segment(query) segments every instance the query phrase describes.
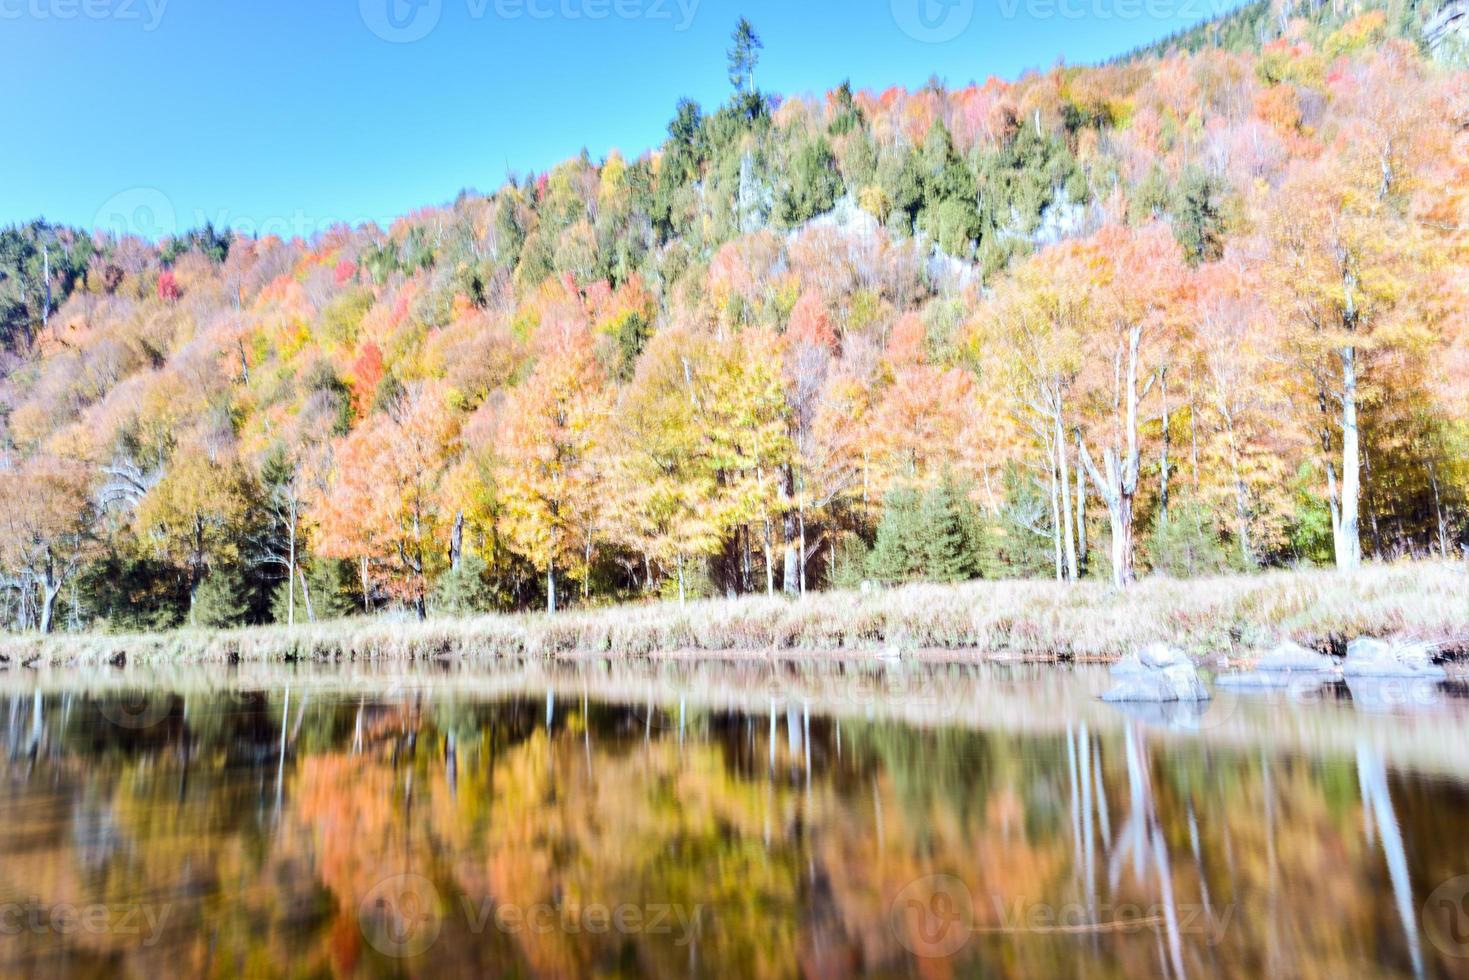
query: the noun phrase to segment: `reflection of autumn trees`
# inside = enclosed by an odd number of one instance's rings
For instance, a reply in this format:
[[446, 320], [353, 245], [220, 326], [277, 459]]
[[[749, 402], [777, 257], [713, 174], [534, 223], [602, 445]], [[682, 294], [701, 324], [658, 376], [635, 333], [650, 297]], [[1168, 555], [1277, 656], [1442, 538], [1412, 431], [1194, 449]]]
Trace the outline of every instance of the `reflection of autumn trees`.
[[[1063, 975], [1146, 976], [1158, 974], [1352, 976], [1369, 963], [1382, 975], [1412, 975], [1415, 954], [1431, 975], [1459, 967], [1404, 927], [1398, 894], [1415, 910], [1437, 884], [1463, 872], [1464, 787], [1382, 767], [1373, 754], [1301, 756], [1220, 748], [1203, 739], [1164, 738], [1130, 721], [1039, 735], [817, 718], [782, 702], [763, 715], [600, 705], [569, 697], [478, 702], [420, 694], [293, 698], [283, 726], [284, 696], [192, 696], [172, 705], [166, 721], [142, 732], [103, 727], [96, 704], [45, 699], [38, 740], [32, 742], [28, 698], [11, 715], [0, 809], [1, 896], [20, 890], [52, 903], [164, 901], [173, 908], [161, 945], [147, 950], [126, 936], [31, 937], [0, 947], [0, 973], [63, 961], [119, 972], [212, 975], [310, 974], [447, 976], [464, 974], [788, 976], [792, 974]], [[918, 960], [894, 931], [892, 904], [912, 882], [950, 874], [969, 889], [975, 933], [953, 960]], [[364, 939], [358, 912], [387, 877], [418, 874], [435, 888], [442, 934], [418, 959], [388, 960]], [[589, 932], [583, 910], [591, 905], [702, 908], [689, 946], [675, 917], [668, 932]], [[1044, 904], [1072, 925], [1156, 915], [1141, 926], [1093, 933], [1021, 929]], [[555, 908], [551, 930], [496, 929], [496, 908]]]

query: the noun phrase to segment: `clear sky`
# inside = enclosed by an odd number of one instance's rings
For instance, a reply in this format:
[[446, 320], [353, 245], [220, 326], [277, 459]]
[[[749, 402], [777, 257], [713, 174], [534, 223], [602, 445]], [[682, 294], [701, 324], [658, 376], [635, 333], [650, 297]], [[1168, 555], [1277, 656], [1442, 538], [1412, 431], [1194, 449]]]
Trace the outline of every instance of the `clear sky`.
[[242, 230], [308, 234], [338, 221], [382, 220], [452, 198], [464, 187], [493, 191], [508, 173], [545, 169], [585, 147], [597, 158], [616, 147], [633, 156], [660, 141], [678, 97], [716, 106], [730, 93], [724, 59], [730, 31], [740, 14], [750, 17], [766, 43], [757, 81], [763, 90], [785, 94], [820, 93], [849, 77], [857, 88], [917, 87], [934, 75], [954, 85], [1065, 61], [1094, 62], [1210, 17], [1231, 5], [1227, 0], [374, 0], [0, 0], [0, 130], [0, 224], [42, 216], [62, 224], [167, 232], [212, 221]]

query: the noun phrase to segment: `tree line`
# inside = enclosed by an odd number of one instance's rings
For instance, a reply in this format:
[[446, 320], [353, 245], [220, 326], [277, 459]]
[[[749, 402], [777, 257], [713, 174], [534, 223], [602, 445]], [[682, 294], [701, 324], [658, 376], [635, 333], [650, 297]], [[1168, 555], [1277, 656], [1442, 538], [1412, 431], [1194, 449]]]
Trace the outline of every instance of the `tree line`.
[[1179, 575], [1457, 551], [1466, 539], [1466, 193], [1465, 78], [1424, 58], [1372, 12], [1336, 27], [1299, 22], [1258, 52], [1202, 50], [960, 87], [859, 93], [844, 84], [820, 99], [780, 99], [755, 87], [760, 38], [743, 23], [730, 50], [731, 100], [712, 113], [682, 102], [661, 148], [637, 158], [578, 159], [396, 220], [287, 241], [201, 229], [159, 242], [34, 224], [0, 233], [0, 313], [4, 324], [0, 552], [7, 620], [15, 629], [138, 629], [312, 620], [397, 609], [416, 614], [806, 590], [863, 583], [1020, 576], [1103, 577], [1122, 587], [1148, 571]]

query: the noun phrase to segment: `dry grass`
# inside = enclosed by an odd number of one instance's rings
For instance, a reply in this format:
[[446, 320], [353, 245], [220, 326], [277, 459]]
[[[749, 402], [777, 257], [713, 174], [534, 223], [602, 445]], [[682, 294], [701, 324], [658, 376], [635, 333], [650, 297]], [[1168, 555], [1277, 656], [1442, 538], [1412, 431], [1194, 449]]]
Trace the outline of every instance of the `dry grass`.
[[821, 593], [797, 601], [763, 598], [641, 605], [547, 615], [506, 615], [410, 622], [387, 618], [360, 618], [307, 626], [120, 636], [14, 637], [0, 643], [0, 666], [106, 663], [124, 655], [132, 662], [184, 662], [481, 659], [575, 655], [635, 657], [672, 653], [762, 656], [774, 652], [822, 655], [896, 648], [906, 651], [948, 651], [956, 659], [1014, 656], [1041, 658], [1111, 659], [1142, 643], [1164, 639], [1196, 652], [1247, 656], [1286, 637], [1321, 649], [1337, 649], [1356, 635], [1404, 635], [1437, 640], [1462, 651], [1469, 647], [1469, 570], [1462, 564], [1423, 562], [1370, 567], [1351, 574], [1316, 569], [1186, 581], [1151, 579], [1120, 595], [1098, 582], [1069, 586], [1048, 582], [979, 582], [953, 586], [915, 586], [871, 593]]

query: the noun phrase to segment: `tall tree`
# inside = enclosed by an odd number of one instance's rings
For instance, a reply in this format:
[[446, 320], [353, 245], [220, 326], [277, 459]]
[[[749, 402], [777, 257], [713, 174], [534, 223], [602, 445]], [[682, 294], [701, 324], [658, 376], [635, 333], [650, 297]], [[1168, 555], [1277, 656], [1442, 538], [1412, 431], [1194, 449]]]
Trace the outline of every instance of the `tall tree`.
[[[1170, 229], [1156, 222], [1139, 230], [1110, 225], [1089, 240], [1090, 264], [1099, 299], [1098, 321], [1086, 343], [1089, 367], [1083, 379], [1094, 420], [1083, 435], [1082, 458], [1108, 509], [1113, 585], [1122, 589], [1135, 580], [1135, 507], [1141, 464], [1140, 428], [1142, 404], [1157, 383], [1166, 360], [1161, 354], [1176, 329], [1187, 280], [1182, 252]], [[1102, 464], [1097, 463], [1094, 447], [1101, 447]]]
[[669, 329], [656, 336], [639, 365], [638, 372], [620, 402], [613, 433], [606, 495], [609, 529], [623, 543], [648, 560], [676, 573], [680, 602], [686, 598], [689, 562], [717, 551], [730, 524], [730, 499], [722, 492], [717, 464], [703, 423], [709, 394], [708, 379], [690, 366], [705, 363], [700, 350], [705, 342], [685, 329]]
[[732, 45], [727, 54], [728, 59], [729, 79], [736, 92], [745, 95], [752, 95], [756, 92], [755, 72], [764, 44], [748, 19], [741, 17], [731, 35]]
[[547, 611], [557, 611], [557, 572], [583, 560], [598, 523], [599, 500], [596, 491], [598, 449], [610, 408], [604, 372], [595, 355], [592, 335], [583, 317], [572, 315], [544, 324], [538, 339], [539, 355], [529, 378], [512, 390], [506, 402], [500, 436], [500, 482], [504, 529], [513, 546], [545, 576]]
[[39, 600], [38, 629], [44, 634], [53, 631], [57, 601], [62, 591], [97, 549], [93, 532], [94, 510], [92, 491], [85, 467], [73, 462], [46, 456], [31, 459], [19, 468], [0, 471], [0, 563], [20, 588], [36, 590]]

